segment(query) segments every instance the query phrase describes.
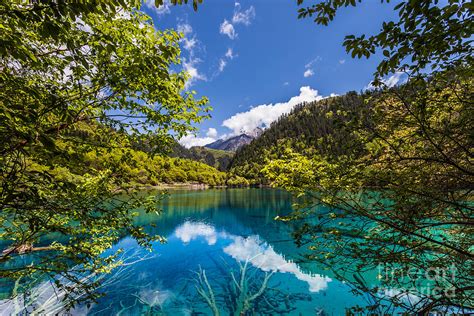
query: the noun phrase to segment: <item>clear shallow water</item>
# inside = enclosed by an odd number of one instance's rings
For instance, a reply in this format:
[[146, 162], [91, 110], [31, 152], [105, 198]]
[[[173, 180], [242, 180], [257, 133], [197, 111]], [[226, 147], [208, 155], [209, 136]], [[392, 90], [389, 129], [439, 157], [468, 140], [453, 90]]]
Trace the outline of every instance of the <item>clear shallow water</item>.
[[[255, 314], [260, 315], [344, 315], [346, 308], [367, 304], [362, 298], [352, 294], [349, 286], [336, 280], [330, 272], [312, 264], [299, 264], [301, 249], [296, 248], [291, 237], [291, 226], [274, 220], [275, 216], [285, 214], [291, 210], [291, 196], [286, 192], [267, 189], [225, 189], [219, 190], [188, 191], [184, 190], [175, 191], [162, 203], [163, 215], [141, 214], [137, 221], [150, 232], [158, 233], [168, 239], [166, 244], [155, 243], [151, 253], [139, 247], [134, 240], [128, 237], [121, 240], [111, 251], [122, 248], [125, 265], [104, 278], [99, 290], [107, 295], [89, 306], [78, 306], [71, 313], [80, 315], [139, 315], [143, 314], [162, 315], [213, 315], [213, 311], [225, 315]], [[54, 312], [55, 299], [45, 305], [44, 300], [52, 291], [46, 287], [39, 292], [37, 300]], [[11, 304], [3, 307], [4, 312], [12, 308]]]
[[[156, 224], [156, 228], [147, 228], [168, 238], [166, 244], [155, 244], [151, 255], [141, 250], [132, 239], [126, 238], [115, 247], [124, 248], [129, 255], [140, 261], [130, 266], [116, 279], [101, 289], [108, 294], [89, 310], [89, 314], [114, 314], [122, 312], [127, 315], [163, 312], [170, 315], [212, 315], [212, 310], [197, 288], [211, 295], [200, 271], [204, 271], [215, 298], [215, 302], [221, 314], [226, 315], [237, 311], [229, 305], [239, 305], [238, 295], [245, 291], [229, 288], [234, 282], [230, 273], [232, 271], [238, 284], [247, 261], [245, 281], [249, 288], [247, 294], [240, 296], [249, 298], [257, 294], [263, 288], [263, 293], [248, 304], [248, 310], [269, 314], [312, 315], [344, 315], [346, 307], [366, 303], [360, 298], [352, 295], [348, 286], [334, 279], [328, 271], [312, 267], [301, 267], [296, 264], [300, 250], [294, 246], [291, 236], [291, 226], [274, 220], [275, 216], [285, 214], [291, 210], [291, 196], [286, 192], [264, 189], [227, 189], [229, 190], [175, 191], [163, 204], [163, 214], [159, 217], [143, 214], [139, 220], [142, 225]], [[270, 277], [264, 287], [265, 276]]]

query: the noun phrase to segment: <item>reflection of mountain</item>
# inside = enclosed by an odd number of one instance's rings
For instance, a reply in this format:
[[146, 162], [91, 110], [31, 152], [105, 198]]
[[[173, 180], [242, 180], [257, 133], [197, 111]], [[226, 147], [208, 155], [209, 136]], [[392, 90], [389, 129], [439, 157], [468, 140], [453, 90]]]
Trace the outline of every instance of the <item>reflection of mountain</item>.
[[275, 216], [288, 213], [291, 209], [292, 199], [290, 194], [284, 191], [267, 189], [212, 189], [199, 191], [175, 190], [170, 191], [168, 196], [162, 202], [160, 206], [164, 211], [162, 215], [148, 214], [144, 212], [136, 219], [141, 223], [145, 224], [151, 221], [164, 220], [168, 218], [179, 217], [193, 216], [207, 212], [216, 212], [221, 209], [238, 210], [237, 215], [246, 214], [251, 217], [264, 219], [266, 223], [273, 222]]
[[[219, 286], [232, 284], [231, 274], [239, 278], [238, 262], [248, 261], [248, 282], [259, 284], [263, 276], [273, 274], [267, 288], [270, 292], [261, 297], [269, 300], [272, 306], [281, 305], [284, 309], [295, 308], [293, 315], [314, 315], [315, 307], [333, 315], [343, 315], [346, 307], [361, 304], [361, 300], [349, 293], [349, 288], [336, 280], [331, 273], [315, 265], [305, 266], [297, 260], [299, 251], [292, 241], [292, 227], [286, 223], [275, 221], [275, 216], [287, 213], [291, 208], [292, 198], [287, 192], [268, 189], [231, 189], [198, 191], [180, 190], [173, 191], [162, 203], [163, 213], [159, 215], [142, 211], [136, 219], [135, 224], [167, 238], [167, 244], [154, 243], [152, 253], [140, 248], [131, 236], [124, 238], [104, 255], [113, 253], [119, 248], [134, 252], [139, 256], [152, 255], [131, 265], [128, 270], [113, 270], [126, 272], [121, 274], [112, 273], [107, 279], [111, 281], [102, 290], [108, 295], [90, 308], [81, 305], [79, 315], [101, 311], [107, 314], [139, 315], [148, 312], [156, 314], [161, 311], [169, 315], [208, 315], [208, 307], [196, 303], [196, 290], [192, 280], [200, 268], [206, 271], [210, 284], [221, 299], [218, 303], [227, 304], [222, 298], [227, 293]], [[259, 292], [254, 287], [249, 291], [252, 295]], [[265, 314], [288, 315], [285, 312]], [[36, 298], [34, 302], [44, 302]]]
[[[163, 211], [161, 215], [150, 213], [141, 212], [134, 223], [145, 227], [147, 231], [165, 236], [170, 235], [175, 227], [183, 223], [184, 219], [191, 218], [197, 220], [212, 221], [216, 226], [223, 227], [228, 231], [237, 235], [261, 233], [262, 228], [273, 236], [264, 236], [266, 240], [290, 239], [288, 225], [274, 220], [277, 215], [287, 214], [291, 209], [292, 199], [290, 194], [284, 191], [267, 189], [212, 189], [214, 190], [195, 191], [179, 190], [171, 191], [169, 196], [162, 202], [161, 207]], [[152, 222], [155, 227], [151, 227]]]

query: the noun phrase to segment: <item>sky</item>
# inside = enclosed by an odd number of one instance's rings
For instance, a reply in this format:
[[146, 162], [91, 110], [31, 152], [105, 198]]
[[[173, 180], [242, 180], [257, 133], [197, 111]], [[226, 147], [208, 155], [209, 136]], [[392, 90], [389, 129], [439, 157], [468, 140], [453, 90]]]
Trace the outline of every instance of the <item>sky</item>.
[[[393, 9], [397, 1], [388, 5], [375, 0], [364, 1], [356, 7], [343, 8], [328, 26], [317, 25], [312, 19], [297, 19], [298, 7], [295, 0], [256, 0], [252, 1], [204, 0], [195, 13], [191, 5], [173, 6], [166, 2], [164, 6], [156, 8], [153, 1], [146, 1], [142, 7], [143, 11], [152, 17], [155, 27], [160, 30], [173, 28], [185, 34], [180, 43], [182, 50], [180, 67], [192, 76], [185, 88], [196, 91], [197, 96], [207, 96], [213, 109], [211, 118], [199, 124], [197, 134], [184, 137], [179, 142], [187, 147], [201, 146], [221, 138], [226, 138], [246, 132], [250, 132], [257, 127], [266, 127], [284, 113], [288, 113], [297, 103], [316, 100], [333, 95], [341, 95], [349, 91], [361, 91], [368, 88], [381, 55], [377, 54], [369, 58], [353, 59], [345, 51], [343, 45], [344, 35], [376, 34], [380, 29], [382, 22], [397, 19]], [[385, 79], [388, 85], [393, 85], [401, 81], [401, 75], [397, 73]]]

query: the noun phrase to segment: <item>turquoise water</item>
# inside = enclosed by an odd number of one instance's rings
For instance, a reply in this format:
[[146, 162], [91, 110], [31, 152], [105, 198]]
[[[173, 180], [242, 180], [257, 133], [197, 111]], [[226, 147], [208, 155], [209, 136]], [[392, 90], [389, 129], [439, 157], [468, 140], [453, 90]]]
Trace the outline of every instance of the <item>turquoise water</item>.
[[[143, 260], [134, 264], [108, 286], [101, 288], [107, 295], [89, 310], [89, 314], [107, 315], [121, 313], [129, 315], [149, 312], [173, 315], [212, 315], [212, 310], [204, 297], [198, 293], [197, 287], [209, 295], [210, 291], [199, 271], [204, 271], [215, 298], [215, 303], [221, 315], [240, 313], [237, 309], [240, 302], [237, 297], [251, 297], [263, 289], [263, 294], [248, 303], [248, 310], [270, 315], [281, 314], [300, 315], [344, 315], [345, 308], [366, 303], [362, 298], [353, 296], [348, 286], [336, 280], [330, 273], [315, 266], [300, 267], [297, 263], [301, 250], [295, 247], [291, 237], [291, 226], [274, 220], [275, 216], [291, 212], [291, 196], [286, 192], [264, 189], [229, 189], [227, 190], [175, 191], [163, 204], [163, 213], [160, 217], [141, 215], [140, 220], [143, 225], [156, 224], [156, 228], [148, 227], [151, 231], [160, 233], [168, 239], [166, 244], [155, 244], [151, 255], [141, 250], [132, 239], [126, 238], [117, 245], [137, 260]], [[245, 295], [236, 286], [232, 289], [233, 282], [231, 270], [238, 284], [244, 267], [246, 272], [245, 281], [249, 288]], [[269, 278], [264, 287], [265, 276]]]
[[[163, 202], [163, 214], [159, 216], [142, 213], [137, 221], [150, 232], [158, 233], [167, 238], [166, 244], [154, 243], [152, 253], [139, 247], [134, 240], [128, 237], [123, 238], [111, 251], [121, 248], [125, 250], [121, 256], [125, 265], [104, 278], [98, 290], [106, 295], [95, 303], [78, 306], [70, 312], [79, 315], [211, 315], [215, 314], [228, 315], [344, 315], [346, 308], [367, 304], [363, 297], [353, 295], [348, 285], [335, 279], [331, 272], [314, 264], [300, 263], [302, 250], [295, 246], [291, 237], [292, 226], [273, 219], [278, 215], [283, 215], [291, 211], [292, 197], [286, 192], [267, 189], [223, 189], [195, 191], [181, 190], [172, 192]], [[45, 285], [36, 291], [36, 304], [40, 304], [42, 309], [50, 313], [61, 311], [61, 304], [52, 298], [51, 289]], [[10, 311], [15, 307], [11, 304], [3, 306], [3, 311]]]

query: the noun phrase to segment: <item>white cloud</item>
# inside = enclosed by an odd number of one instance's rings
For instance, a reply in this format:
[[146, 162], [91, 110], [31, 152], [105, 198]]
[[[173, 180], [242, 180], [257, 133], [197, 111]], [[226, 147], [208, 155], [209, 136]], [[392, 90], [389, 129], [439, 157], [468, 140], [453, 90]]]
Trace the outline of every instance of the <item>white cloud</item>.
[[250, 6], [247, 10], [241, 11], [241, 7], [240, 3], [236, 2], [235, 7], [234, 14], [232, 18], [232, 22], [236, 24], [243, 24], [247, 26], [251, 24], [251, 22], [255, 17], [256, 15], [254, 6]]
[[185, 88], [187, 89], [193, 85], [196, 81], [201, 80], [207, 80], [207, 77], [198, 70], [197, 65], [202, 61], [196, 57], [196, 51], [202, 48], [199, 47], [200, 43], [193, 31], [192, 27], [189, 23], [180, 21], [176, 28], [178, 32], [183, 34], [184, 37], [179, 41], [182, 43], [184, 49], [188, 52], [188, 56], [182, 58], [183, 64], [183, 69], [188, 73], [190, 77], [186, 83]]
[[210, 225], [200, 222], [193, 222], [187, 221], [180, 226], [176, 228], [175, 233], [176, 237], [180, 239], [184, 243], [188, 243], [193, 240], [199, 237], [203, 237], [207, 241], [208, 245], [214, 245], [217, 240], [217, 233], [214, 227]]
[[206, 134], [206, 136], [212, 138], [216, 138], [218, 134], [217, 130], [214, 128], [209, 128]]
[[388, 87], [393, 87], [399, 83], [400, 81], [400, 83], [404, 82], [404, 78], [403, 80], [402, 78], [404, 74], [403, 72], [396, 72], [396, 73], [389, 77], [389, 78], [382, 80], [383, 84], [384, 84]]
[[197, 41], [195, 37], [190, 38], [186, 38], [186, 37], [182, 39], [183, 45], [183, 46], [186, 50], [190, 51], [196, 46], [197, 42]]
[[227, 64], [227, 63], [224, 59], [220, 59], [219, 64], [219, 72], [222, 72]]
[[180, 144], [187, 148], [190, 148], [196, 146], [203, 146], [211, 143], [217, 140], [216, 138], [210, 137], [199, 137], [193, 134], [189, 134], [181, 138], [179, 141]]
[[225, 57], [226, 57], [231, 60], [235, 58], [236, 56], [236, 54], [235, 56], [232, 48], [228, 48], [226, 52]]
[[339, 59], [339, 64], [343, 64], [347, 61], [345, 59], [341, 59], [340, 61]]
[[255, 8], [252, 6], [242, 12], [240, 3], [236, 2], [233, 15], [230, 21], [226, 19], [222, 22], [219, 29], [220, 33], [228, 36], [232, 40], [236, 38], [238, 34], [235, 29], [234, 25], [242, 24], [247, 26], [251, 24], [252, 20], [256, 17]]
[[314, 71], [312, 69], [308, 69], [303, 73], [305, 74], [303, 74], [305, 78], [309, 77], [314, 75]]
[[206, 133], [206, 137], [199, 137], [193, 134], [189, 134], [181, 138], [179, 141], [180, 144], [187, 148], [190, 148], [196, 146], [203, 146], [211, 143], [217, 140], [218, 133], [216, 129], [214, 128], [209, 128], [207, 132]]
[[332, 281], [332, 279], [326, 276], [315, 274], [312, 275], [302, 272], [296, 263], [287, 260], [280, 254], [275, 251], [272, 246], [260, 241], [259, 236], [250, 236], [246, 238], [238, 236], [231, 236], [233, 243], [224, 248], [223, 251], [238, 261], [247, 261], [254, 266], [264, 271], [269, 272], [289, 273], [294, 275], [298, 279], [307, 283], [311, 292], [317, 292], [327, 289], [328, 283]]
[[188, 73], [190, 77], [186, 83], [185, 88], [187, 89], [193, 85], [196, 81], [201, 80], [207, 80], [206, 76], [199, 72], [199, 71], [196, 66], [196, 64], [200, 62], [200, 60], [196, 58], [192, 58], [188, 60], [184, 58], [183, 59], [183, 66], [184, 70]]
[[288, 86], [289, 84], [289, 82], [287, 81], [283, 83], [284, 86]]
[[306, 64], [305, 67], [307, 69], [311, 68], [314, 64], [321, 61], [323, 59], [319, 56], [316, 56], [316, 57]]
[[227, 65], [229, 61], [234, 59], [238, 55], [235, 55], [232, 49], [233, 48], [228, 48], [226, 52], [223, 57], [219, 59], [218, 71], [214, 74], [217, 75], [223, 71]]
[[185, 36], [179, 41], [184, 44], [183, 45], [183, 46], [186, 50], [191, 51], [195, 48], [198, 43], [196, 36], [192, 34], [193, 30], [191, 25], [187, 23], [181, 23], [177, 25], [177, 30], [178, 32], [183, 34]]
[[267, 127], [274, 121], [283, 114], [288, 113], [294, 108], [294, 106], [303, 102], [307, 102], [324, 99], [321, 95], [318, 95], [318, 91], [313, 89], [308, 86], [304, 86], [300, 88], [300, 94], [291, 98], [287, 102], [283, 102], [274, 104], [268, 104], [258, 105], [246, 112], [240, 112], [225, 120], [222, 125], [232, 130], [233, 135], [237, 135], [241, 133], [248, 133], [252, 131], [257, 127]]
[[305, 69], [306, 69], [303, 75], [305, 78], [310, 77], [314, 75], [314, 70], [312, 69], [314, 64], [322, 60], [323, 59], [319, 56], [317, 56], [305, 65]]
[[150, 9], [152, 10], [159, 16], [165, 15], [170, 13], [171, 12], [170, 10], [171, 4], [168, 0], [164, 0], [163, 4], [158, 7], [155, 5], [155, 1], [153, 0], [148, 0], [145, 2], [145, 6]]
[[225, 19], [221, 25], [220, 26], [220, 33], [226, 35], [231, 39], [235, 39], [237, 36], [237, 34], [235, 30], [233, 25], [230, 22]]
[[395, 86], [400, 83], [401, 84], [407, 81], [407, 77], [405, 73], [403, 72], [397, 72], [387, 78], [385, 78], [381, 80], [382, 84], [380, 87], [376, 87], [373, 85], [373, 81], [372, 81], [367, 85], [365, 86], [363, 90], [373, 90], [379, 88], [386, 87], [390, 88]]
[[193, 31], [192, 26], [188, 23], [186, 23], [182, 22], [184, 23], [179, 23], [177, 26], [177, 30], [179, 33], [183, 33], [186, 36], [192, 33]]

